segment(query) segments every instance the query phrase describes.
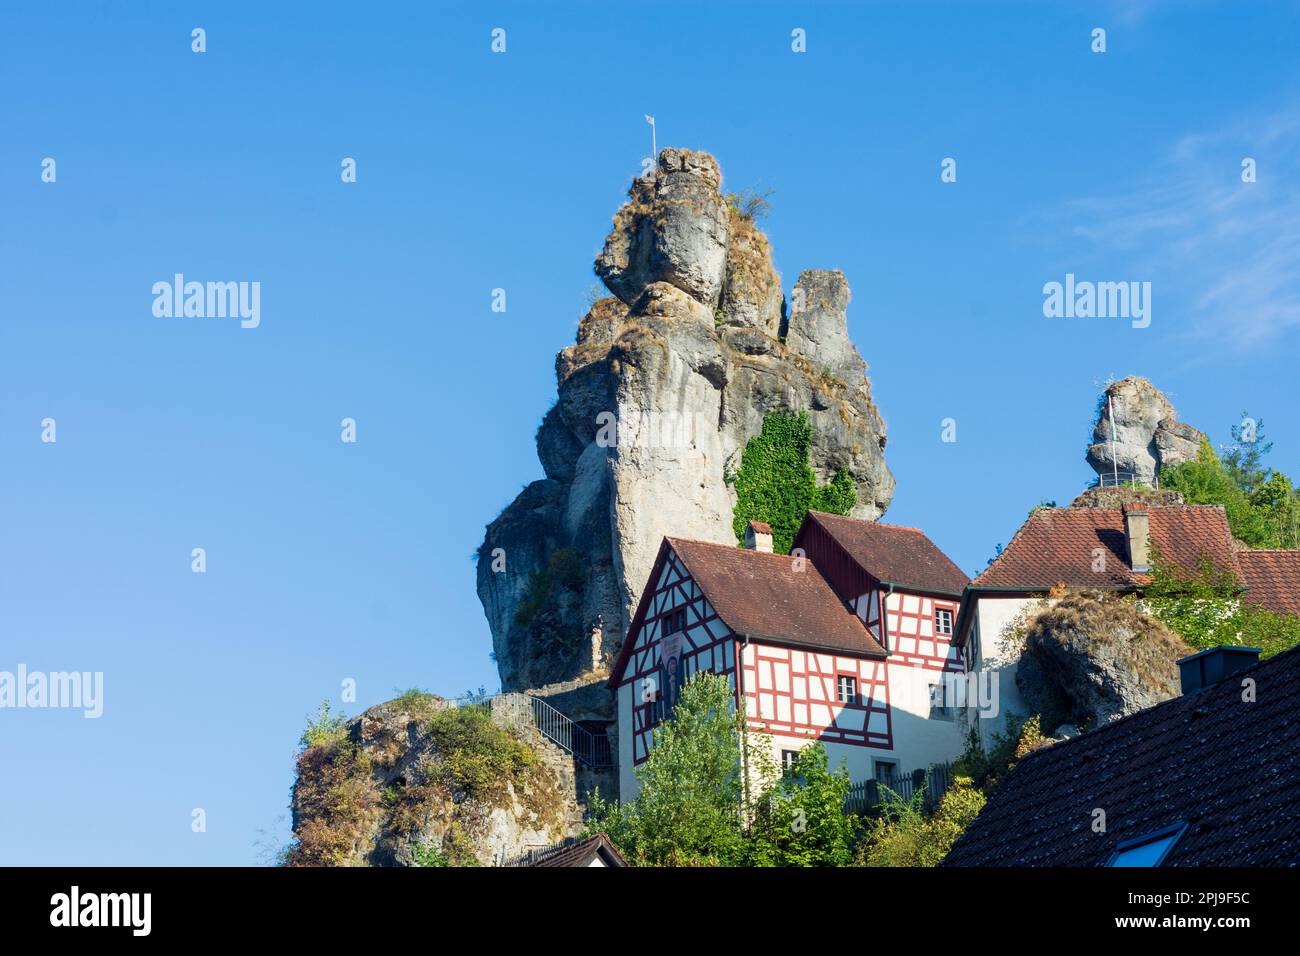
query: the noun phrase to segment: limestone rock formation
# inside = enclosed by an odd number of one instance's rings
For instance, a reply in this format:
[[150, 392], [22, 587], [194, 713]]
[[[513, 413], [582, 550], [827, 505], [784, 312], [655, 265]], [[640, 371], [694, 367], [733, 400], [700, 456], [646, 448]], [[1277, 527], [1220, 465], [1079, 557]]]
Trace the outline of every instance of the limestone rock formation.
[[[1195, 458], [1205, 437], [1202, 432], [1178, 420], [1173, 406], [1151, 382], [1141, 377], [1132, 376], [1110, 384], [1102, 396], [1092, 442], [1087, 451], [1087, 461], [1104, 481], [1118, 471], [1121, 480], [1153, 485], [1162, 467]], [[1114, 440], [1112, 444], [1112, 421], [1110, 407], [1114, 410]]]
[[807, 411], [813, 432], [811, 465], [822, 483], [845, 469], [856, 488], [854, 516], [874, 520], [889, 506], [895, 483], [884, 462], [885, 428], [847, 330], [848, 282], [839, 271], [809, 271], [800, 276], [787, 311], [767, 239], [747, 215], [723, 197], [718, 163], [705, 153], [665, 148], [653, 173], [634, 182], [594, 267], [614, 297], [598, 301], [580, 322], [576, 342], [556, 356], [557, 403], [543, 418], [536, 442], [545, 477], [532, 483], [488, 527], [478, 560], [478, 591], [492, 630], [494, 651], [505, 690], [602, 676], [616, 655], [664, 534], [732, 544], [735, 495], [727, 480], [747, 441], [760, 432], [765, 413]]
[[315, 742], [299, 755], [291, 803], [294, 842], [283, 858], [287, 865], [348, 866], [492, 865], [564, 839], [580, 829], [583, 808], [578, 799], [573, 760], [521, 722], [500, 720], [493, 709], [511, 698], [498, 698], [489, 706], [455, 709], [434, 695], [412, 694], [371, 708], [326, 739]]
[[1077, 593], [1068, 595], [1027, 622], [1024, 648], [1016, 669], [1016, 685], [1030, 710], [1041, 715], [1043, 733], [1049, 733], [1063, 724], [1096, 726], [1132, 713], [1179, 694], [1180, 683], [1176, 659], [1194, 652], [1161, 622], [1144, 614], [1129, 601], [1107, 594]]

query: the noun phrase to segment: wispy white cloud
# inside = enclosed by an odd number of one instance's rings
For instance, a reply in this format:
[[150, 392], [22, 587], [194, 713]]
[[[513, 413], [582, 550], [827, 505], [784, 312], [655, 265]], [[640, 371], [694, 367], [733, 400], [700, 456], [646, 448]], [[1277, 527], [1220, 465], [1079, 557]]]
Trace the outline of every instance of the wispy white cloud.
[[[1164, 162], [1134, 185], [1116, 194], [1072, 200], [1050, 214], [1058, 231], [1095, 247], [1096, 252], [1121, 253], [1146, 274], [1161, 276], [1165, 302], [1185, 311], [1192, 335], [1217, 339], [1224, 347], [1238, 351], [1258, 348], [1300, 324], [1300, 161], [1300, 107], [1253, 120], [1244, 119], [1218, 131], [1185, 136], [1172, 145]], [[1257, 182], [1242, 183], [1241, 162], [1247, 156], [1257, 161]]]

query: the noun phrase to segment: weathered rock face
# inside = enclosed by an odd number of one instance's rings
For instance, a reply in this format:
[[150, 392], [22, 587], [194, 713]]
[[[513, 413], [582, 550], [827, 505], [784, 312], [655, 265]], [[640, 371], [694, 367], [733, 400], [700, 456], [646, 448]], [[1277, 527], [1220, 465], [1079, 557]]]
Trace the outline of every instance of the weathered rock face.
[[[1205, 435], [1189, 425], [1178, 422], [1174, 408], [1160, 391], [1146, 378], [1128, 377], [1108, 386], [1099, 406], [1100, 410], [1086, 458], [1089, 464], [1104, 480], [1118, 470], [1121, 480], [1152, 484], [1162, 467], [1195, 458]], [[1114, 410], [1115, 440], [1112, 447], [1112, 420], [1106, 397]]]
[[286, 864], [314, 866], [419, 866], [441, 857], [444, 865], [490, 865], [560, 841], [580, 829], [582, 812], [573, 760], [534, 731], [489, 718], [487, 709], [455, 711], [432, 695], [413, 695], [375, 706], [350, 722], [338, 737], [309, 748], [299, 756], [291, 806], [295, 843], [285, 855]]
[[848, 283], [840, 272], [810, 271], [800, 277], [787, 312], [767, 239], [751, 220], [723, 199], [717, 162], [708, 154], [665, 148], [652, 175], [634, 182], [594, 267], [615, 297], [598, 301], [580, 322], [576, 343], [557, 355], [558, 400], [538, 429], [538, 454], [547, 478], [534, 482], [489, 525], [478, 565], [478, 591], [489, 620], [503, 686], [508, 691], [603, 674], [618, 651], [664, 534], [732, 544], [735, 495], [726, 478], [768, 412], [807, 410], [813, 433], [811, 465], [822, 483], [843, 468], [853, 480], [857, 496], [853, 516], [874, 520], [889, 506], [895, 483], [884, 462], [885, 428], [847, 330]]
[[1176, 660], [1193, 652], [1161, 622], [1142, 613], [1131, 603], [1115, 596], [1083, 593], [1069, 595], [1028, 621], [1024, 649], [1016, 671], [1016, 685], [1031, 711], [1041, 714], [1045, 734], [1062, 724], [1095, 726], [1114, 720], [1179, 694], [1180, 683]]
[[1184, 497], [1180, 492], [1163, 489], [1159, 490], [1122, 485], [1118, 486], [1095, 487], [1085, 490], [1070, 503], [1070, 508], [1095, 508], [1116, 509], [1130, 503], [1142, 503], [1150, 507], [1164, 507], [1184, 504]]

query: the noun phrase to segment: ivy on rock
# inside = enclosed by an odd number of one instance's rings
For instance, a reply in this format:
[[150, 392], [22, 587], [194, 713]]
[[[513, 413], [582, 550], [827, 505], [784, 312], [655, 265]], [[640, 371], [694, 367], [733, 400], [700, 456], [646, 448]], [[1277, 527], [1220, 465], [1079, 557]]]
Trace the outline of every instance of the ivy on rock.
[[772, 527], [774, 552], [788, 554], [797, 531], [809, 509], [843, 515], [849, 514], [857, 500], [852, 477], [843, 469], [837, 471], [829, 483], [819, 487], [809, 461], [813, 431], [806, 412], [801, 410], [797, 415], [775, 412], [765, 416], [760, 434], [749, 440], [742, 454], [740, 468], [730, 479], [738, 495], [732, 527], [740, 543], [749, 521], [764, 521]]

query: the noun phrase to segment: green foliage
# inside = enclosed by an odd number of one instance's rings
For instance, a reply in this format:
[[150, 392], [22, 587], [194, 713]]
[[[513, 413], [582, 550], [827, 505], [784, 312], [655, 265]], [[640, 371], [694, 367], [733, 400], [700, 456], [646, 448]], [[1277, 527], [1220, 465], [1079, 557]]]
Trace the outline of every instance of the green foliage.
[[769, 213], [771, 208], [770, 197], [774, 191], [770, 189], [762, 192], [755, 190], [745, 190], [727, 193], [724, 198], [727, 204], [740, 215], [753, 221], [759, 220], [766, 217]]
[[525, 626], [533, 624], [553, 603], [556, 587], [562, 587], [574, 592], [581, 592], [585, 582], [585, 574], [581, 556], [574, 548], [559, 548], [549, 555], [546, 567], [531, 574], [522, 600], [516, 611], [516, 620]]
[[349, 719], [344, 713], [332, 714], [329, 700], [325, 699], [321, 702], [315, 715], [307, 715], [307, 725], [298, 743], [304, 749], [329, 745], [341, 739], [346, 733], [346, 726]]
[[886, 788], [886, 800], [880, 816], [869, 823], [867, 843], [863, 847], [862, 862], [867, 866], [897, 866], [934, 867], [943, 859], [957, 839], [985, 805], [985, 796], [968, 777], [957, 777], [942, 799], [936, 812], [928, 818], [923, 812], [924, 790], [919, 788], [910, 801], [905, 801]]
[[523, 790], [541, 763], [535, 751], [504, 727], [492, 721], [488, 707], [466, 706], [438, 711], [427, 723], [427, 729], [442, 759], [437, 765], [440, 783], [473, 799], [495, 804], [504, 798], [506, 783], [512, 783]]
[[1222, 460], [1207, 440], [1202, 442], [1197, 458], [1164, 468], [1161, 473], [1162, 487], [1180, 492], [1187, 504], [1215, 504], [1224, 506], [1233, 535], [1252, 548], [1300, 548], [1300, 493], [1286, 475], [1263, 466], [1262, 459], [1273, 443], [1263, 441], [1262, 421], [1256, 424], [1255, 442], [1243, 442], [1241, 426], [1233, 428], [1234, 443], [1226, 448]]
[[1241, 599], [1242, 587], [1231, 570], [1218, 568], [1208, 555], [1200, 555], [1195, 573], [1187, 573], [1164, 557], [1152, 543], [1152, 579], [1142, 598], [1143, 609], [1159, 619], [1191, 646], [1200, 649], [1224, 645], [1241, 645], [1262, 648], [1262, 657], [1268, 657], [1300, 644], [1300, 618], [1259, 608]]
[[985, 793], [991, 790], [1022, 756], [1051, 743], [1051, 739], [1044, 736], [1041, 729], [1041, 718], [1037, 715], [1027, 718], [1021, 714], [1008, 713], [1003, 730], [992, 733], [990, 749], [985, 750], [975, 729], [970, 729], [963, 754], [952, 764], [954, 778], [965, 778]]
[[444, 868], [450, 865], [448, 857], [438, 848], [431, 845], [422, 845], [415, 848], [411, 854], [416, 866], [421, 867], [433, 867]]
[[741, 724], [734, 706], [734, 693], [727, 678], [702, 672], [689, 679], [683, 687], [672, 717], [656, 729], [654, 746], [648, 758], [636, 771], [640, 789], [632, 811], [634, 853], [640, 860], [661, 865], [729, 865], [740, 861], [742, 832]]
[[774, 412], [765, 416], [760, 434], [750, 439], [743, 451], [740, 468], [733, 478], [737, 496], [733, 526], [738, 542], [743, 542], [745, 529], [750, 520], [767, 522], [773, 529], [774, 551], [788, 555], [796, 533], [809, 508], [839, 514], [848, 514], [857, 500], [851, 477], [843, 470], [838, 471], [828, 485], [818, 488], [809, 461], [812, 431], [806, 412], [801, 411], [797, 416]]
[[747, 863], [756, 866], [845, 866], [852, 862], [862, 828], [860, 818], [844, 809], [851, 781], [845, 768], [830, 771], [826, 751], [819, 742], [800, 750], [792, 768], [764, 793], [757, 808], [747, 847]]

